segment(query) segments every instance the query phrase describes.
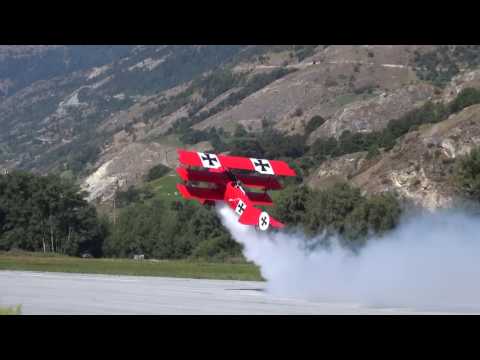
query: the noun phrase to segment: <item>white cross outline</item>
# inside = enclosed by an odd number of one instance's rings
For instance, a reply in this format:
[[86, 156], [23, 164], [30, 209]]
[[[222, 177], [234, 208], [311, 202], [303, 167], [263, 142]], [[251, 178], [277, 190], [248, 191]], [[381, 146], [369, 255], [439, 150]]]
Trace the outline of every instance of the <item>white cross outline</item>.
[[241, 216], [245, 211], [247, 209], [247, 205], [240, 199], [239, 200], [235, 210], [236, 213]]
[[[202, 166], [206, 168], [212, 168], [216, 169], [221, 167], [221, 164], [219, 160], [217, 155], [209, 153], [197, 152], [198, 155], [202, 163]], [[204, 159], [204, 157], [206, 157], [209, 159]]]
[[267, 174], [274, 175], [274, 173], [273, 168], [268, 159], [262, 159], [250, 158], [255, 170], [256, 171], [262, 174]]
[[268, 229], [270, 225], [270, 218], [267, 212], [264, 212], [262, 211], [258, 219], [258, 225], [260, 229], [260, 230], [264, 231]]

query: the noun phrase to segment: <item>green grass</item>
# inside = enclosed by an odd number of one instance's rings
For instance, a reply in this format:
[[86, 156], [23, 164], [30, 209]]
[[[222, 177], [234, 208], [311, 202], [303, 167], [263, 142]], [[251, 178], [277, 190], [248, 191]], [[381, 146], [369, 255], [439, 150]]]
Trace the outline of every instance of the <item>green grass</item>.
[[262, 280], [258, 267], [249, 263], [220, 263], [180, 260], [148, 260], [112, 259], [86, 259], [64, 256], [51, 256], [32, 253], [11, 254], [6, 252], [0, 252], [0, 270], [50, 271], [55, 272], [108, 274], [123, 275], [156, 276], [191, 278], [242, 280], [258, 281]]
[[20, 315], [21, 313], [21, 305], [17, 305], [16, 307], [0, 307], [0, 315]]
[[155, 198], [167, 201], [177, 200], [181, 198], [175, 185], [181, 181], [177, 173], [173, 171], [158, 179], [152, 181], [146, 184], [146, 187], [150, 189], [155, 195]]

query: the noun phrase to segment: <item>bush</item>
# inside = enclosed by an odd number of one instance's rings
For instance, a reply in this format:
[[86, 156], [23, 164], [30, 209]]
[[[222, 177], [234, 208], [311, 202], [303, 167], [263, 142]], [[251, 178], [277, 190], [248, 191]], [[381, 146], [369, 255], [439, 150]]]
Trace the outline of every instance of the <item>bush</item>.
[[451, 113], [457, 112], [463, 109], [468, 106], [480, 103], [480, 89], [470, 88], [466, 88], [462, 90], [450, 104], [449, 107]]
[[304, 224], [305, 216], [307, 212], [307, 202], [312, 192], [305, 186], [294, 186], [284, 189], [276, 201], [276, 205], [272, 214], [286, 224], [295, 226]]
[[151, 168], [147, 174], [146, 179], [148, 181], [152, 181], [156, 179], [160, 178], [167, 174], [170, 170], [170, 168], [162, 164], [159, 164]]
[[417, 71], [417, 76], [422, 80], [426, 80], [431, 82], [435, 85], [442, 87], [446, 85], [453, 77], [459, 73], [460, 67], [465, 68], [474, 68], [480, 64], [480, 46], [476, 45], [457, 45], [453, 46], [440, 46], [436, 49], [425, 54], [415, 53], [415, 63]]
[[381, 195], [375, 195], [363, 201], [350, 213], [345, 217], [345, 230], [344, 239], [354, 242], [358, 240], [364, 241], [370, 234], [381, 235], [397, 226], [401, 214], [401, 210], [398, 200], [391, 194], [383, 194]]
[[313, 236], [323, 234], [327, 240], [333, 236], [338, 235], [341, 240], [341, 244], [353, 250], [357, 249], [364, 244], [370, 235], [380, 235], [392, 229], [396, 226], [401, 215], [401, 207], [395, 195], [389, 194], [367, 196], [361, 195], [360, 190], [345, 183], [341, 183], [320, 191], [311, 190], [304, 187], [294, 187], [286, 189], [277, 201], [277, 206], [273, 214], [280, 220], [290, 225], [301, 225], [307, 233]]
[[241, 124], [237, 124], [234, 132], [234, 136], [237, 137], [243, 137], [248, 136], [248, 132], [245, 129]]
[[343, 234], [344, 230], [346, 216], [355, 209], [355, 207], [361, 203], [362, 197], [359, 189], [354, 188], [345, 183], [335, 185], [329, 189], [317, 192], [313, 192], [307, 202], [307, 206], [308, 210], [305, 217], [305, 227], [307, 232], [313, 235], [325, 232], [329, 235], [339, 234]]
[[260, 147], [263, 151], [263, 157], [271, 159], [281, 158], [285, 157], [290, 158], [298, 158], [304, 155], [307, 150], [306, 142], [304, 136], [298, 135], [293, 135], [289, 136], [272, 129], [267, 129], [258, 136], [257, 137]]
[[144, 188], [135, 188], [134, 186], [130, 186], [126, 191], [118, 191], [115, 198], [116, 202], [116, 206], [120, 208], [125, 207], [133, 203], [137, 203], [153, 197], [153, 194], [148, 190]]
[[238, 256], [240, 247], [228, 234], [222, 234], [216, 237], [208, 239], [199, 243], [195, 249], [193, 250], [192, 257], [197, 258], [203, 259], [221, 261], [225, 261], [228, 257]]
[[305, 134], [308, 135], [310, 134], [315, 130], [324, 124], [326, 120], [322, 117], [318, 115], [314, 116], [313, 116], [308, 123], [305, 128]]
[[296, 110], [295, 110], [293, 115], [296, 117], [299, 117], [303, 115], [303, 110], [300, 108], [296, 108]]
[[369, 147], [368, 152], [365, 159], [370, 160], [374, 158], [379, 155], [380, 155], [380, 152], [378, 146], [375, 144], [374, 144]]
[[458, 160], [458, 164], [455, 170], [455, 182], [461, 193], [468, 197], [477, 201], [480, 201], [480, 146], [471, 151], [468, 155]]

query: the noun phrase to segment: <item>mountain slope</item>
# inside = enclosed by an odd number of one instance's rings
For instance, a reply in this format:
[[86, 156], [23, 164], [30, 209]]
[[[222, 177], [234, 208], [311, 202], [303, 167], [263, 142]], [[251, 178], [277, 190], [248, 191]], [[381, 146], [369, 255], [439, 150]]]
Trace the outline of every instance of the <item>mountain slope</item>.
[[[318, 139], [340, 138], [343, 132], [367, 134], [385, 129], [390, 120], [397, 119], [429, 102], [450, 102], [465, 87], [480, 87], [480, 46], [393, 46], [273, 45], [251, 46], [223, 45], [215, 46], [159, 45], [150, 46], [0, 46], [0, 168], [20, 168], [42, 173], [57, 172], [66, 177], [81, 178], [92, 200], [104, 201], [110, 199], [116, 190], [140, 183], [149, 169], [160, 163], [174, 168], [176, 160], [174, 150], [178, 145], [205, 150], [216, 148], [215, 139], [227, 139], [227, 145], [234, 140], [236, 131], [241, 124], [251, 138], [267, 129], [279, 130], [282, 134], [304, 136], [306, 144], [311, 145]], [[446, 177], [437, 177], [431, 167], [444, 160], [415, 160], [419, 154], [427, 157], [437, 148], [426, 146], [424, 128], [399, 139], [395, 148], [367, 160], [367, 153], [349, 154], [312, 165], [307, 183], [315, 187], [323, 186], [336, 178], [348, 179], [370, 193], [397, 189], [403, 196], [427, 207], [445, 206], [453, 196]], [[471, 119], [458, 122], [449, 119], [433, 127], [442, 128], [453, 121], [451, 133], [435, 132], [435, 136], [463, 151], [470, 147], [471, 136], [479, 129], [476, 119], [479, 109], [473, 106], [451, 117]]]
[[453, 172], [455, 161], [459, 156], [466, 155], [475, 147], [480, 145], [480, 105], [473, 105], [450, 117], [446, 120], [435, 124], [422, 126], [419, 130], [410, 132], [402, 138], [391, 150], [372, 159], [367, 159], [367, 152], [363, 152], [345, 155], [326, 162], [313, 172], [308, 181], [309, 185], [316, 188], [328, 186], [339, 181], [349, 181], [369, 193], [379, 193], [387, 191], [395, 191], [404, 198], [410, 200], [413, 204], [430, 209], [441, 207], [449, 207], [456, 204], [456, 191], [451, 178]]

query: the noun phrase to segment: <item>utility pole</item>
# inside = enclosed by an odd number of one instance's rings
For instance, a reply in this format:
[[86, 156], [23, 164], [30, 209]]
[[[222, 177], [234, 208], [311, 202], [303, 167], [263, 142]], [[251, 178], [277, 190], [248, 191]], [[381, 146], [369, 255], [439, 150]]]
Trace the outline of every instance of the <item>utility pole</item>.
[[117, 179], [115, 187], [114, 195], [113, 200], [113, 224], [115, 228], [116, 222], [116, 201], [117, 193], [119, 188], [119, 184], [118, 179]]
[[113, 202], [113, 224], [115, 227], [116, 223], [116, 190], [114, 195]]

